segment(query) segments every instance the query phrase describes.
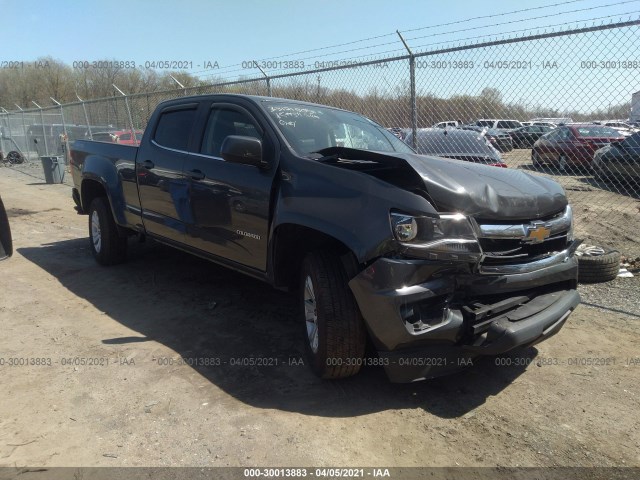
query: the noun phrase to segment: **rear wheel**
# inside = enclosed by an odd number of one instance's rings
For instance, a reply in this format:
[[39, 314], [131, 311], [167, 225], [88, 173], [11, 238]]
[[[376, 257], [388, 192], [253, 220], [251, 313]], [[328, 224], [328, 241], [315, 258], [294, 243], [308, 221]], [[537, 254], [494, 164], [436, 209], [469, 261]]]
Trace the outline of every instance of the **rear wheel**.
[[534, 168], [539, 168], [542, 166], [542, 162], [538, 153], [534, 150], [532, 150], [532, 163]]
[[360, 369], [365, 352], [366, 336], [364, 324], [356, 302], [348, 286], [348, 279], [344, 268], [337, 255], [327, 251], [318, 251], [307, 255], [303, 262], [300, 283], [300, 291], [302, 315], [304, 322], [305, 348], [312, 370], [320, 377], [326, 379], [345, 378], [356, 374]]
[[89, 211], [89, 232], [90, 246], [93, 256], [99, 264], [107, 266], [124, 262], [126, 258], [127, 244], [127, 238], [120, 235], [116, 224], [113, 218], [109, 204], [106, 197], [97, 197], [92, 201]]
[[563, 172], [567, 170], [568, 164], [566, 156], [564, 154], [560, 154], [558, 158], [558, 169]]

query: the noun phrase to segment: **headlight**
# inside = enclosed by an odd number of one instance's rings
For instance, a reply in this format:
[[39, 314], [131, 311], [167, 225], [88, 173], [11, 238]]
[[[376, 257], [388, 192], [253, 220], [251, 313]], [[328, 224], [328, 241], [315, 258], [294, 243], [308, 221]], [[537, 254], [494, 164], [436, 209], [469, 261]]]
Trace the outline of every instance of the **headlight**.
[[437, 217], [417, 216], [396, 212], [390, 212], [390, 219], [392, 230], [395, 238], [405, 247], [413, 252], [429, 258], [456, 258], [460, 255], [466, 256], [471, 255], [472, 260], [478, 259], [481, 251], [473, 228], [467, 217], [461, 214], [448, 214]]
[[570, 220], [570, 225], [569, 229], [567, 233], [567, 241], [571, 243], [574, 239], [574, 220], [571, 206], [567, 204], [566, 210], [566, 214], [569, 218]]

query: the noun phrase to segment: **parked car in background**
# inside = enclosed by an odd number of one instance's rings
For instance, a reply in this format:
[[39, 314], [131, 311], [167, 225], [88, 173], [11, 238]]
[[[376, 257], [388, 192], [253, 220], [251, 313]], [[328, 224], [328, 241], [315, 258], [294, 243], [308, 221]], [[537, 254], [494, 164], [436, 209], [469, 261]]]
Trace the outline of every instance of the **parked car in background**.
[[498, 119], [479, 119], [473, 124], [477, 126], [486, 127], [503, 131], [507, 131], [512, 130], [519, 128], [523, 126], [520, 122], [516, 120]]
[[398, 127], [391, 127], [386, 129], [402, 141], [406, 135], [405, 134], [403, 129]]
[[437, 123], [431, 128], [441, 128], [439, 129], [448, 128], [455, 128], [461, 126], [461, 122], [457, 121], [445, 121]]
[[572, 124], [559, 127], [542, 136], [534, 143], [532, 151], [532, 162], [535, 167], [545, 164], [553, 165], [564, 171], [568, 165], [589, 167], [596, 150], [613, 142], [625, 139], [619, 132], [609, 127], [593, 124]]
[[[416, 144], [416, 149], [418, 153], [422, 154], [467, 161], [471, 162], [500, 167], [507, 167], [501, 157], [499, 152], [493, 147], [489, 143], [484, 137], [480, 136], [474, 131], [463, 130], [457, 129], [453, 130], [433, 129], [421, 129], [417, 131]], [[412, 134], [409, 134], [406, 140], [410, 145], [412, 141]]]
[[639, 131], [639, 129], [628, 123], [620, 121], [599, 121], [594, 123], [613, 128], [619, 132], [624, 136], [630, 136]]
[[92, 132], [93, 141], [101, 141], [105, 142], [118, 143], [126, 145], [139, 145], [143, 135], [143, 130], [135, 130], [135, 137], [131, 130], [117, 130], [113, 131], [106, 131]]
[[620, 141], [612, 143], [597, 150], [594, 155], [591, 165], [594, 173], [602, 178], [613, 178], [619, 180], [633, 180], [640, 183], [640, 131]]
[[539, 117], [530, 120], [529, 122], [532, 124], [548, 124], [554, 126], [562, 125], [572, 123], [574, 123], [572, 117]]
[[553, 130], [553, 127], [540, 125], [529, 125], [509, 132], [514, 148], [531, 148], [535, 142], [543, 135]]
[[464, 130], [475, 131], [486, 139], [496, 149], [501, 152], [508, 152], [514, 149], [511, 136], [505, 132], [486, 127], [481, 127], [473, 125], [463, 125], [457, 128]]

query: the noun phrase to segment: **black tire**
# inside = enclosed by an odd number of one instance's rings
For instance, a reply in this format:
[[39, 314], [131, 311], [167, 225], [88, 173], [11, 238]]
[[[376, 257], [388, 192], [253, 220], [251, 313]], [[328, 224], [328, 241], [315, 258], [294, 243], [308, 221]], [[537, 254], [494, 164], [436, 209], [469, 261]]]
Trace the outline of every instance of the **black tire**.
[[540, 159], [539, 154], [534, 150], [532, 150], [532, 164], [535, 169], [538, 169], [542, 167], [542, 163]]
[[[127, 244], [127, 237], [120, 235], [116, 224], [112, 215], [109, 203], [107, 197], [97, 197], [92, 202], [89, 209], [89, 241], [91, 250], [94, 257], [99, 264], [106, 266], [122, 263], [126, 260]], [[97, 229], [93, 222], [97, 220]], [[95, 241], [99, 237], [99, 241]]]
[[620, 266], [621, 256], [619, 252], [614, 250], [608, 250], [603, 255], [595, 256], [590, 256], [586, 255], [578, 256], [578, 279], [580, 283], [600, 283], [610, 281], [616, 278], [619, 272]]
[[[336, 379], [354, 376], [360, 369], [366, 346], [366, 331], [360, 311], [348, 286], [348, 278], [344, 268], [337, 255], [329, 251], [317, 251], [306, 256], [302, 264], [300, 286], [301, 316], [305, 342], [305, 348], [310, 365], [315, 374], [324, 379]], [[315, 311], [317, 339], [314, 352], [312, 337], [308, 325], [307, 311]], [[308, 280], [312, 284], [314, 302], [308, 300]]]
[[11, 164], [20, 164], [24, 163], [25, 160], [22, 154], [17, 151], [10, 151], [7, 155], [6, 160]]

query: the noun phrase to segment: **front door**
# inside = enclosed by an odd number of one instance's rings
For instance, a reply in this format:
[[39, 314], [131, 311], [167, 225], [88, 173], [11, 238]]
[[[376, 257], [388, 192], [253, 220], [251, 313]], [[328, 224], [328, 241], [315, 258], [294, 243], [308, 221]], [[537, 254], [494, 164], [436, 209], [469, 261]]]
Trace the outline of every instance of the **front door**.
[[[266, 271], [269, 219], [270, 193], [275, 173], [274, 142], [265, 129], [249, 111], [237, 105], [216, 103], [211, 106], [198, 152], [190, 153], [185, 162], [184, 171], [189, 180], [189, 204], [192, 216], [186, 227], [186, 242], [193, 247], [213, 255], [219, 256], [262, 271]], [[226, 137], [232, 135], [247, 136], [261, 139], [263, 146], [263, 158], [272, 166], [268, 170], [252, 166], [227, 162], [220, 155], [221, 147]]]

